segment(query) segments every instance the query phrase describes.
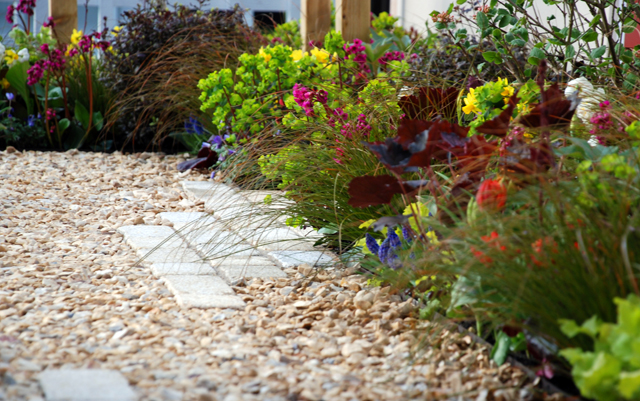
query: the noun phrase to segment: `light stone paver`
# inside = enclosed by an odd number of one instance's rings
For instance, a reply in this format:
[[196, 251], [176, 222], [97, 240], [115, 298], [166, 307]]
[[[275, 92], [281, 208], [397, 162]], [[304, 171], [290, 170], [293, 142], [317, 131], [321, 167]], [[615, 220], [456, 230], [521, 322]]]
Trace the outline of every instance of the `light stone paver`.
[[152, 249], [157, 247], [168, 248], [177, 248], [186, 247], [186, 243], [179, 237], [174, 233], [174, 235], [167, 237], [159, 237], [139, 236], [141, 237], [133, 236], [129, 237], [126, 242], [133, 248], [137, 250], [143, 248]]
[[142, 258], [142, 263], [148, 265], [155, 263], [194, 263], [202, 261], [202, 257], [192, 250], [187, 248], [161, 248], [156, 249], [150, 248], [141, 248], [136, 251], [138, 255]]
[[245, 303], [241, 298], [235, 295], [234, 291], [219, 277], [215, 276], [195, 276], [168, 275], [163, 277], [163, 279], [169, 289], [174, 295], [179, 305], [183, 307], [208, 308], [245, 308]]
[[275, 251], [267, 253], [276, 261], [276, 263], [283, 268], [289, 268], [298, 266], [302, 264], [307, 264], [311, 266], [327, 266], [336, 263], [336, 259], [327, 252], [317, 251]]
[[168, 275], [215, 275], [215, 270], [210, 264], [206, 263], [152, 263], [151, 268], [152, 272], [156, 277], [160, 277]]
[[175, 233], [171, 227], [165, 226], [139, 225], [130, 225], [126, 226], [122, 226], [117, 229], [117, 232], [122, 233], [127, 241], [129, 238], [146, 237], [158, 237], [167, 238]]
[[128, 383], [124, 376], [119, 372], [114, 370], [98, 369], [60, 369], [58, 370], [46, 370], [39, 375], [39, 382], [44, 392], [46, 401], [136, 401], [138, 398], [134, 391], [130, 388]]
[[201, 219], [208, 214], [201, 212], [163, 212], [158, 214], [160, 218], [170, 221], [174, 223], [181, 222], [190, 222]]
[[227, 282], [232, 283], [244, 278], [286, 278], [288, 275], [275, 265], [248, 265], [244, 266], [240, 265], [232, 265], [222, 264], [216, 267], [216, 268], [219, 273]]
[[222, 265], [235, 266], [275, 266], [272, 260], [266, 257], [259, 256], [245, 257], [238, 257], [230, 256], [228, 257], [222, 257], [208, 260], [210, 265], [215, 268]]

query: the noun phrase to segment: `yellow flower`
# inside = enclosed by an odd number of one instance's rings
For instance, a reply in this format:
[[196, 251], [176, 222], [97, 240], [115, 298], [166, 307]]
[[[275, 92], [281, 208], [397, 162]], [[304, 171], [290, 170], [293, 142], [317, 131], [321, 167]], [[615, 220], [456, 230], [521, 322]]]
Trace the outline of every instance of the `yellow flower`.
[[303, 53], [301, 50], [295, 50], [291, 53], [291, 57], [294, 61], [298, 61], [301, 59], [305, 56], [308, 56], [308, 53], [306, 52]]
[[11, 49], [7, 49], [5, 55], [4, 59], [8, 66], [10, 66], [18, 60], [19, 58], [18, 54], [13, 50]]
[[6, 91], [11, 86], [9, 82], [6, 78], [3, 78], [0, 82], [0, 86]]
[[264, 59], [267, 63], [273, 57], [269, 54], [265, 53], [264, 49], [265, 48], [261, 47], [258, 54], [259, 55], [264, 58]]
[[77, 45], [82, 38], [83, 36], [83, 32], [75, 29], [73, 29], [73, 32], [71, 36], [71, 43], [75, 45]]
[[114, 30], [111, 32], [114, 37], [117, 37], [119, 32], [123, 29], [122, 28], [121, 26], [116, 26], [112, 29]]
[[317, 61], [323, 64], [327, 63], [331, 57], [330, 53], [323, 49], [322, 49], [315, 48], [310, 51], [313, 56], [315, 56]]
[[518, 105], [517, 103], [517, 108], [518, 114], [523, 115], [525, 115], [529, 113], [533, 108], [534, 107], [530, 105], [525, 103], [519, 103]]
[[462, 109], [465, 114], [469, 114], [474, 113], [479, 114], [480, 110], [477, 106], [477, 101], [475, 97], [475, 91], [474, 87], [469, 89], [469, 93], [464, 99], [465, 105]]
[[505, 86], [502, 91], [501, 94], [503, 96], [508, 100], [511, 96], [513, 96], [515, 89], [511, 86]]

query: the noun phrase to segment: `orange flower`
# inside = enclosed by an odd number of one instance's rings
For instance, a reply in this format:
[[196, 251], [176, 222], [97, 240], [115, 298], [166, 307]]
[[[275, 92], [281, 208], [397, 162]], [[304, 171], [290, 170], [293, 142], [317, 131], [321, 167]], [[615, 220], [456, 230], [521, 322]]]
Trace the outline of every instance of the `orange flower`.
[[480, 210], [499, 211], [503, 209], [506, 203], [507, 189], [500, 181], [488, 179], [483, 181], [478, 190], [476, 197], [477, 204]]

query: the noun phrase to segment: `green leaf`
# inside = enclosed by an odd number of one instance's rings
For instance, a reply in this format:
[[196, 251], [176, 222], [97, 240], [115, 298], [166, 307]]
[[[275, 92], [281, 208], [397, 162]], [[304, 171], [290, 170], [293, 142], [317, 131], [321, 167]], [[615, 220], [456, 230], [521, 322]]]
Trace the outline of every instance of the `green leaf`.
[[493, 29], [492, 32], [492, 36], [496, 39], [498, 40], [502, 38], [502, 31], [499, 29]]
[[478, 12], [476, 16], [476, 22], [479, 28], [483, 31], [489, 27], [489, 21], [485, 13], [483, 12]]
[[595, 60], [601, 57], [605, 54], [607, 50], [607, 46], [602, 46], [593, 50], [590, 55], [591, 59]]
[[620, 375], [620, 380], [618, 386], [619, 391], [625, 398], [630, 399], [637, 399], [640, 395], [640, 370], [633, 372], [622, 372]]
[[58, 128], [62, 134], [68, 127], [69, 127], [71, 123], [69, 119], [65, 118], [64, 118], [58, 121]]
[[514, 46], [522, 47], [526, 45], [526, 42], [522, 39], [515, 39], [511, 41], [510, 44]]
[[447, 11], [447, 14], [451, 14], [453, 10], [454, 6], [454, 5], [455, 4], [451, 3]]
[[83, 128], [88, 129], [89, 127], [89, 113], [83, 105], [78, 101], [75, 102], [74, 114], [75, 118], [80, 122], [83, 127]]
[[482, 53], [483, 58], [488, 62], [492, 62], [498, 64], [502, 63], [503, 61], [501, 56], [498, 52], [490, 51], [491, 52], [486, 52]]
[[600, 22], [601, 18], [601, 16], [600, 15], [596, 15], [593, 19], [589, 24], [589, 27], [593, 27]]
[[598, 38], [598, 34], [594, 31], [590, 29], [583, 33], [580, 39], [586, 42], [590, 42], [594, 41]]
[[27, 71], [29, 67], [29, 62], [23, 62], [21, 63], [14, 63], [12, 67], [6, 72], [5, 78], [24, 100], [26, 103], [28, 115], [34, 115], [34, 107], [29, 88], [26, 83], [28, 76]]
[[575, 55], [576, 54], [575, 49], [573, 45], [568, 45], [565, 49], [565, 57], [569, 59], [572, 59]]
[[98, 131], [102, 130], [102, 129], [104, 125], [104, 120], [102, 115], [101, 112], [98, 111], [93, 113], [93, 124], [96, 130]]
[[490, 359], [494, 360], [499, 367], [506, 361], [511, 343], [511, 339], [507, 334], [502, 331], [498, 331], [496, 337], [496, 341], [494, 345], [490, 355]]
[[461, 5], [465, 3], [467, 1], [465, 0], [456, 0], [456, 3], [459, 5]]

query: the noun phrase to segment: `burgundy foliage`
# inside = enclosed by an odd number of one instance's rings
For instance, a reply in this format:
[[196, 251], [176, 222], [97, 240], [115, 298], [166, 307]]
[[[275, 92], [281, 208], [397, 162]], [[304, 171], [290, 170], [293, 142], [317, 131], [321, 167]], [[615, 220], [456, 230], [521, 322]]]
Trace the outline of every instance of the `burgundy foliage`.
[[389, 175], [381, 175], [379, 176], [363, 176], [354, 178], [349, 184], [348, 191], [350, 196], [349, 205], [356, 207], [364, 207], [388, 204], [391, 202], [393, 195], [405, 193], [410, 194], [427, 182], [423, 181], [399, 181], [396, 177]]
[[218, 160], [218, 154], [214, 151], [207, 147], [203, 147], [198, 153], [196, 158], [188, 160], [182, 162], [177, 165], [177, 169], [180, 171], [185, 171], [191, 169], [205, 169], [210, 167], [216, 164]]
[[459, 93], [458, 89], [453, 87], [445, 89], [429, 87], [422, 87], [417, 89], [417, 95], [404, 96], [400, 99], [399, 104], [407, 119], [416, 120], [423, 120], [430, 121], [439, 116], [446, 119], [454, 120], [456, 116], [456, 104]]

